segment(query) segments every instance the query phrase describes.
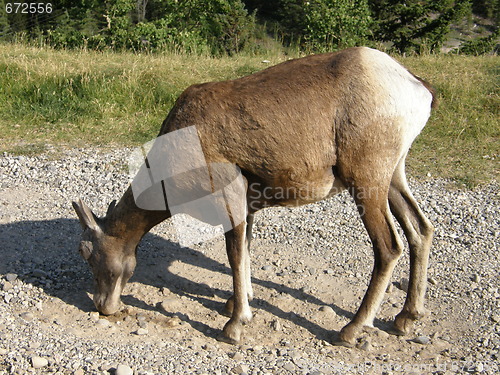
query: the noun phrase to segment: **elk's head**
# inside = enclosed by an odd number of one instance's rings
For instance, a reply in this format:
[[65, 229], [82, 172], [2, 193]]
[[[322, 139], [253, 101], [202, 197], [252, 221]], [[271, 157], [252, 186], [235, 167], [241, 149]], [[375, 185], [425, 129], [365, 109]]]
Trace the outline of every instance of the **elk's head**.
[[78, 202], [71, 202], [78, 216], [83, 229], [79, 250], [80, 254], [90, 265], [95, 281], [95, 289], [93, 299], [95, 305], [98, 311], [105, 315], [111, 315], [120, 309], [120, 299], [121, 293], [125, 285], [132, 275], [136, 266], [135, 245], [131, 250], [125, 240], [118, 236], [114, 236], [106, 233], [106, 230], [109, 226], [107, 222], [111, 213], [114, 209], [115, 201], [110, 204], [106, 218], [99, 219], [83, 201], [79, 200]]

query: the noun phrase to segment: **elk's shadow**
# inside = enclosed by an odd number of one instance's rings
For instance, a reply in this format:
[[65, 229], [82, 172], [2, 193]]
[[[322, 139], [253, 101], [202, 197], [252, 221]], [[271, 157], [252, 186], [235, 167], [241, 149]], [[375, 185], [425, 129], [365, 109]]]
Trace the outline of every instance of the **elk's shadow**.
[[[76, 219], [59, 218], [51, 220], [14, 222], [0, 225], [0, 274], [14, 273], [25, 282], [41, 287], [46, 294], [57, 298], [84, 311], [96, 311], [88, 294], [93, 291], [92, 276], [89, 267], [77, 252], [77, 246], [80, 239], [81, 227]], [[131, 281], [160, 288], [165, 287], [175, 294], [188, 296], [209, 309], [221, 311], [224, 305], [212, 298], [214, 294], [226, 299], [231, 295], [231, 285], [227, 285], [226, 291], [187, 279], [182, 274], [169, 272], [170, 267], [175, 260], [189, 265], [229, 275], [231, 271], [227, 266], [191, 248], [182, 247], [178, 244], [162, 237], [149, 233], [143, 239], [139, 247], [136, 272]], [[298, 314], [286, 312], [264, 300], [257, 298], [251, 304], [253, 308], [265, 310], [282, 319], [290, 321], [307, 329], [318, 338], [327, 339], [330, 335], [326, 330]], [[324, 302], [312, 295], [297, 289], [274, 282], [253, 277], [252, 282], [280, 293], [286, 293], [296, 299], [323, 306]], [[125, 303], [144, 309], [158, 311], [157, 306], [153, 306], [130, 295], [125, 295], [123, 299]], [[194, 328], [204, 332], [208, 331], [205, 323], [192, 321], [188, 316], [181, 314], [181, 319], [187, 320]], [[338, 315], [351, 319], [353, 314], [335, 305], [330, 305]]]

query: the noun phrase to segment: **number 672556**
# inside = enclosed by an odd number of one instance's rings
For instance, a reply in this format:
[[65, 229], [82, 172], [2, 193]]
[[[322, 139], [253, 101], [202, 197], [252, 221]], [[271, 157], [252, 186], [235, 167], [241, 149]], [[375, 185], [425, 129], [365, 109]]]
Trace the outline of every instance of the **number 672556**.
[[11, 14], [11, 13], [20, 14], [45, 14], [52, 13], [53, 8], [51, 3], [27, 3], [16, 2], [12, 3], [6, 3], [5, 7], [6, 13]]

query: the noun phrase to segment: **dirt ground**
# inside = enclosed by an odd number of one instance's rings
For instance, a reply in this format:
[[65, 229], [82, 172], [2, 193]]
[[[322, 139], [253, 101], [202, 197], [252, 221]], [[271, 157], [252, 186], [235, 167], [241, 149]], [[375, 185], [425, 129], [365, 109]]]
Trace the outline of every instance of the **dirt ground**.
[[[373, 328], [366, 330], [352, 349], [331, 345], [338, 332], [353, 316], [364, 294], [373, 264], [370, 242], [347, 196], [337, 197], [321, 205], [296, 209], [269, 209], [257, 215], [252, 250], [252, 273], [255, 298], [251, 303], [255, 319], [246, 326], [242, 344], [237, 347], [218, 342], [216, 338], [227, 320], [221, 313], [226, 300], [231, 294], [231, 279], [222, 236], [185, 247], [178, 244], [175, 224], [163, 222], [144, 238], [139, 248], [137, 270], [122, 294], [126, 310], [109, 317], [99, 316], [92, 303], [92, 278], [87, 266], [76, 252], [81, 229], [66, 194], [37, 184], [4, 185], [0, 197], [1, 273], [5, 289], [7, 273], [15, 273], [23, 285], [33, 285], [32, 295], [17, 295], [17, 301], [1, 302], [14, 317], [31, 312], [44, 336], [70, 335], [77, 341], [94, 341], [132, 345], [146, 342], [160, 347], [173, 342], [188, 351], [207, 351], [225, 355], [235, 365], [235, 353], [240, 352], [247, 367], [238, 373], [312, 373], [305, 364], [314, 362], [317, 374], [326, 373], [440, 373], [498, 373], [499, 325], [492, 316], [499, 310], [498, 269], [488, 269], [488, 256], [493, 257], [490, 266], [498, 263], [498, 253], [468, 255], [475, 244], [463, 241], [451, 232], [446, 221], [438, 222], [430, 266], [427, 305], [431, 315], [416, 323], [413, 333], [403, 337], [390, 335], [386, 331], [404, 303], [408, 261], [406, 253], [401, 259]], [[452, 204], [457, 195], [469, 193], [446, 190], [441, 185], [433, 187], [449, 200], [437, 208]], [[295, 367], [280, 367], [279, 357], [287, 349]], [[8, 362], [9, 344], [4, 341], [3, 360]], [[325, 209], [343, 213], [326, 218]], [[30, 300], [43, 302], [42, 309]]]

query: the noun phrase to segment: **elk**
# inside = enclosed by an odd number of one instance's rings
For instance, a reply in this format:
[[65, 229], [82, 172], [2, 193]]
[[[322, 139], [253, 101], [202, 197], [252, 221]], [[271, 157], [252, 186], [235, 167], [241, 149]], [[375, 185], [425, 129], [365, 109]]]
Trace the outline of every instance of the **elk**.
[[[395, 265], [403, 250], [403, 243], [396, 229], [394, 217], [400, 225], [409, 243], [410, 263], [409, 287], [402, 311], [395, 318], [392, 333], [403, 335], [411, 330], [415, 320], [425, 315], [424, 301], [429, 253], [434, 229], [419, 207], [409, 188], [405, 174], [405, 160], [411, 144], [425, 126], [435, 102], [433, 90], [428, 83], [414, 75], [385, 53], [365, 47], [355, 47], [338, 52], [310, 56], [287, 61], [251, 75], [233, 80], [192, 85], [181, 94], [162, 125], [159, 137], [194, 125], [206, 163], [235, 165], [241, 172], [242, 188], [233, 190], [229, 198], [232, 208], [236, 207], [242, 220], [235, 220], [233, 209], [229, 214], [232, 225], [225, 233], [226, 248], [233, 278], [233, 294], [225, 304], [225, 313], [230, 317], [218, 339], [233, 344], [240, 342], [244, 325], [253, 318], [249, 303], [253, 296], [251, 283], [249, 251], [254, 213], [263, 207], [307, 204], [325, 199], [343, 190], [348, 190], [354, 200], [373, 246], [374, 264], [370, 282], [360, 306], [353, 318], [340, 332], [335, 342], [350, 347], [354, 345], [364, 326], [372, 326], [377, 311], [381, 304]], [[97, 310], [106, 315], [115, 313], [120, 307], [120, 296], [136, 265], [136, 249], [142, 237], [154, 226], [173, 215], [169, 206], [158, 209], [142, 209], [130, 186], [117, 204], [111, 203], [104, 218], [99, 218], [80, 200], [72, 203], [83, 228], [79, 251], [91, 266], [97, 286], [93, 298]], [[187, 178], [182, 182], [189, 190], [191, 179]], [[182, 148], [176, 151], [176, 158], [183, 158]]]

